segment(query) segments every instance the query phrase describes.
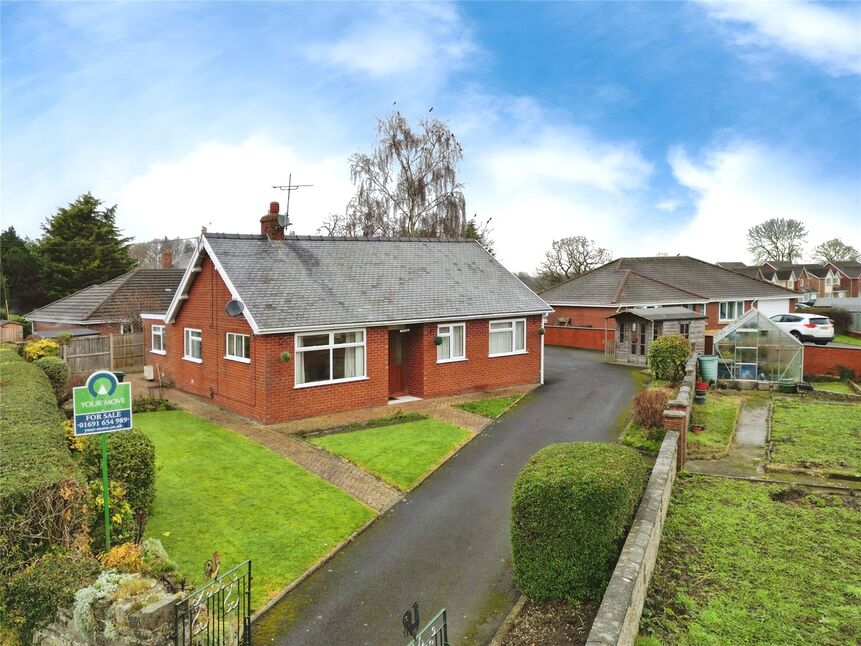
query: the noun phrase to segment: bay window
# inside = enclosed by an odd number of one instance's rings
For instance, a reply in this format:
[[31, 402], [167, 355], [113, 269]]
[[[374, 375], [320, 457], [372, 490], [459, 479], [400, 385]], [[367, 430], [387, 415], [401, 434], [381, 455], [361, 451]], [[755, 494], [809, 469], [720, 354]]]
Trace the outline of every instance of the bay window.
[[442, 339], [442, 343], [437, 346], [437, 363], [465, 360], [465, 323], [455, 323], [457, 324], [438, 325], [438, 336]]
[[526, 319], [514, 319], [516, 320], [492, 321], [489, 324], [489, 356], [493, 357], [514, 354], [526, 353], [526, 340], [525, 336], [526, 324]]
[[366, 377], [366, 336], [364, 330], [345, 330], [340, 331], [295, 334], [295, 383], [297, 387], [362, 379]]

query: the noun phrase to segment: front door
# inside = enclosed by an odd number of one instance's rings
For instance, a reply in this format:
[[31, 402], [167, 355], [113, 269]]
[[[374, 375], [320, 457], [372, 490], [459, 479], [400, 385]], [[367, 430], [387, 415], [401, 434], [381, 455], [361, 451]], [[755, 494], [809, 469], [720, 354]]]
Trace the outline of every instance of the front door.
[[389, 397], [396, 397], [405, 394], [403, 371], [403, 334], [398, 330], [389, 331]]

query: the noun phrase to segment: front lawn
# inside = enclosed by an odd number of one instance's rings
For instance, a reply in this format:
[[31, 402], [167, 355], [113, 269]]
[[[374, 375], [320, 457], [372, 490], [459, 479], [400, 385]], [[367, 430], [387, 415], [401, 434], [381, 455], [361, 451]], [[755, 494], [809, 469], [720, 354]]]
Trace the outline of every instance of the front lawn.
[[844, 394], [856, 394], [845, 381], [837, 381], [835, 382], [815, 382], [813, 385], [815, 390], [839, 393]]
[[254, 578], [252, 589], [252, 607], [259, 608], [264, 601], [287, 585], [315, 562], [374, 516], [374, 512], [339, 489], [269, 450], [233, 432], [182, 411], [135, 414], [135, 425], [149, 436], [156, 446], [157, 472], [155, 505], [147, 527], [147, 535], [161, 539], [170, 556], [193, 585], [201, 582], [204, 563], [216, 550], [221, 554], [222, 572], [250, 557]]
[[804, 644], [841, 645], [861, 642], [861, 510], [856, 498], [810, 494], [780, 486], [690, 475], [683, 472], [675, 485], [639, 632], [652, 639], [638, 638], [638, 645], [769, 645]]
[[782, 398], [777, 398], [774, 403], [772, 430], [773, 447], [771, 457], [772, 463], [798, 468], [820, 469], [834, 472], [856, 474], [861, 473], [861, 405], [852, 403], [828, 402]]
[[736, 422], [743, 399], [739, 396], [719, 394], [714, 392], [709, 392], [704, 404], [693, 404], [692, 415], [692, 424], [701, 424], [705, 429], [700, 433], [688, 432], [688, 454], [690, 458], [708, 457], [726, 452], [735, 428]]
[[861, 346], [861, 338], [840, 334], [836, 334], [833, 341], [835, 343], [848, 345]]
[[469, 438], [471, 433], [463, 429], [432, 418], [412, 422], [345, 433], [338, 433], [311, 438], [310, 442], [334, 454], [345, 458], [403, 491], [409, 490], [428, 472]]
[[[625, 428], [620, 438], [620, 443], [646, 453], [655, 455], [659, 452], [665, 433], [664, 428], [650, 429], [646, 429], [632, 420]], [[693, 437], [689, 432], [688, 437]]]
[[458, 408], [490, 418], [496, 419], [502, 414], [522, 397], [521, 395], [507, 397], [496, 397], [467, 402], [457, 405]]

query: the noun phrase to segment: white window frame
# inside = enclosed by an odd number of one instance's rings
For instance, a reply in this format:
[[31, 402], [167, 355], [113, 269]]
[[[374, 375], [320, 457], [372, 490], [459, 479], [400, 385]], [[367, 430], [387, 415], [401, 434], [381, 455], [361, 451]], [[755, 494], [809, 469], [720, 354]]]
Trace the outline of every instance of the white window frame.
[[[720, 301], [718, 304], [718, 318], [719, 322], [729, 322], [741, 317], [744, 313], [744, 301]], [[727, 318], [724, 313], [728, 314], [730, 305], [732, 305], [734, 310], [734, 316]]]
[[[441, 324], [438, 325], [437, 335], [441, 337], [449, 337], [449, 347], [450, 357], [446, 359], [440, 359], [439, 355], [442, 345], [437, 346], [437, 363], [447, 363], [463, 361], [467, 360], [466, 347], [466, 325], [463, 321], [459, 323]], [[455, 328], [460, 328], [462, 331], [462, 343], [463, 355], [457, 356], [450, 355], [454, 347], [453, 341]], [[449, 330], [444, 332], [444, 327]]]
[[[251, 340], [250, 335], [239, 333], [227, 332], [225, 336], [225, 354], [224, 358], [233, 361], [244, 363], [250, 363], [251, 359], [250, 355], [251, 351]], [[239, 337], [244, 339], [248, 339], [248, 350], [249, 356], [247, 357], [231, 353], [231, 337]], [[236, 347], [236, 341], [234, 338], [234, 351]], [[243, 341], [242, 345], [245, 345]]]
[[[183, 360], [198, 363], [202, 363], [202, 330], [194, 328], [184, 328]], [[193, 340], [192, 333], [196, 333], [201, 355], [199, 358], [189, 354], [189, 350], [191, 343]]]
[[[294, 334], [294, 352], [296, 356], [294, 362], [294, 389], [313, 387], [367, 380], [367, 363], [368, 359], [367, 344], [367, 332], [365, 328], [353, 328], [327, 331], [318, 331]], [[329, 380], [300, 383], [300, 367], [299, 354], [308, 351], [325, 350], [329, 349]], [[354, 377], [332, 379], [333, 369], [333, 351], [337, 348], [348, 348], [351, 347], [363, 347], [363, 375]], [[326, 334], [329, 338], [328, 344], [315, 346], [300, 347], [299, 339], [307, 336], [320, 336]], [[334, 336], [338, 334], [353, 333], [362, 332], [362, 342], [334, 344]]]
[[[151, 328], [151, 354], [166, 355], [165, 332], [165, 325], [153, 325]], [[161, 347], [158, 350], [155, 346], [155, 339], [158, 335]]]
[[[519, 319], [511, 319], [491, 320], [488, 324], [488, 357], [498, 357], [525, 354], [528, 352], [526, 339], [527, 335], [527, 323], [525, 318]], [[523, 322], [523, 349], [519, 350], [515, 349], [510, 352], [492, 354], [490, 350], [490, 340], [494, 334], [510, 333], [512, 336], [512, 348], [516, 348], [515, 338], [516, 322]], [[510, 328], [509, 330], [493, 330], [493, 324], [508, 323]]]

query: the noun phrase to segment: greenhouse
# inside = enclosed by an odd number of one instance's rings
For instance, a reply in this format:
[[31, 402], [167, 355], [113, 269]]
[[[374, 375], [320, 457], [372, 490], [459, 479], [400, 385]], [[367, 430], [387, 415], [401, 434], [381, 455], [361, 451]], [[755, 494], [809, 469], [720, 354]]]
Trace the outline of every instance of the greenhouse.
[[802, 381], [804, 346], [790, 334], [781, 329], [756, 309], [751, 309], [741, 317], [714, 335], [714, 351], [718, 356], [718, 378], [749, 381], [777, 382], [783, 380]]

